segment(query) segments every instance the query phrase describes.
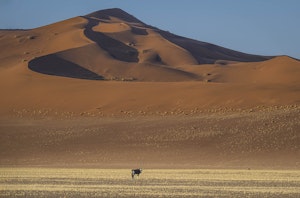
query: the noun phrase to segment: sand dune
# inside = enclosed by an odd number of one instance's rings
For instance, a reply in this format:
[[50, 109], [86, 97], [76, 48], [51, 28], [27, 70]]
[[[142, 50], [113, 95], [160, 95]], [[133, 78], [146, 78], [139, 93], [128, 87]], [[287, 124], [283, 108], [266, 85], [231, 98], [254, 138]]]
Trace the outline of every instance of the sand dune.
[[[104, 80], [133, 79], [136, 81], [183, 81], [200, 80], [205, 78], [197, 73], [190, 73], [184, 66], [203, 64], [204, 63], [229, 64], [233, 61], [241, 61], [246, 62], [261, 61], [273, 58], [261, 56], [245, 54], [210, 44], [181, 37], [172, 34], [147, 25], [143, 23], [134, 17], [119, 9], [109, 9], [100, 11], [81, 17], [77, 17], [67, 20], [32, 30], [15, 32], [6, 31], [2, 33], [11, 39], [7, 39], [1, 38], [5, 41], [2, 44], [4, 48], [7, 47], [9, 52], [14, 51], [18, 53], [20, 57], [25, 57], [19, 61], [29, 61], [29, 68], [45, 74], [49, 73], [42, 68], [50, 68], [47, 62], [44, 66], [41, 60], [56, 62], [56, 67], [64, 67], [65, 61], [77, 64], [77, 67], [83, 67], [81, 77], [79, 72], [76, 76], [81, 79], [86, 79], [86, 69], [93, 68], [92, 73], [96, 71], [97, 76], [102, 76]], [[72, 53], [73, 49], [79, 48], [90, 53], [80, 53], [80, 59], [89, 59], [91, 62], [106, 63], [102, 64], [82, 65], [82, 60], [80, 64], [73, 59], [79, 60], [77, 50], [73, 50], [76, 55]], [[65, 50], [69, 55], [68, 60], [62, 60], [60, 65], [56, 60], [57, 53], [64, 53]], [[12, 44], [17, 42], [19, 50], [12, 49]], [[114, 72], [110, 73], [109, 70], [117, 70], [122, 72], [118, 75]], [[91, 48], [89, 44], [97, 44], [99, 48]], [[118, 65], [119, 67], [115, 69], [108, 69], [113, 65]], [[11, 54], [3, 54], [3, 58], [8, 58]], [[56, 75], [68, 77], [59, 72]], [[154, 75], [162, 71], [163, 75]], [[135, 72], [140, 67], [145, 69]], [[55, 75], [55, 68], [50, 74]], [[99, 79], [92, 75], [91, 79]], [[94, 57], [88, 55], [94, 53]], [[152, 72], [147, 74], [148, 69]], [[63, 59], [62, 55], [59, 59]], [[67, 68], [61, 69], [65, 71]]]
[[[271, 162], [291, 167], [299, 167], [299, 148], [296, 144], [299, 140], [300, 62], [288, 56], [270, 57], [246, 54], [211, 44], [181, 37], [145, 24], [133, 16], [119, 9], [108, 9], [30, 30], [0, 30], [0, 108], [0, 126], [1, 140], [0, 165], [21, 164], [38, 164], [40, 159], [41, 165], [53, 163], [59, 151], [60, 163], [73, 162], [84, 166], [85, 162], [77, 159], [82, 149], [87, 163], [101, 166], [101, 159], [107, 167], [113, 164], [131, 165], [135, 154], [147, 165], [167, 166], [168, 162], [172, 162], [174, 167], [180, 167], [180, 160], [185, 160], [187, 168], [199, 165], [208, 166], [221, 162], [230, 166], [252, 163], [257, 165], [263, 158], [266, 165]], [[37, 138], [40, 131], [51, 131], [41, 135], [56, 144], [41, 148], [33, 145], [45, 143]], [[80, 130], [70, 127], [83, 120]], [[21, 134], [26, 127], [34, 126], [28, 130], [29, 136]], [[68, 137], [69, 132], [71, 138], [58, 142], [57, 137]], [[117, 141], [111, 141], [111, 133], [117, 137], [121, 138]], [[89, 126], [87, 132], [79, 135], [85, 126]], [[134, 148], [142, 149], [146, 152], [136, 153]], [[78, 148], [76, 137], [82, 138]], [[189, 128], [191, 124], [196, 126], [197, 130]], [[206, 159], [208, 163], [201, 163], [201, 159]], [[107, 153], [111, 153], [112, 158], [107, 158]], [[256, 122], [255, 129], [250, 126]], [[205, 133], [210, 132], [207, 140]], [[28, 137], [34, 137], [31, 143]], [[37, 123], [36, 119], [41, 120], [41, 124]], [[137, 135], [138, 141], [132, 140]], [[48, 160], [41, 156], [49, 156]], [[56, 135], [50, 137], [51, 132]], [[203, 122], [207, 123], [201, 127]], [[133, 127], [137, 123], [137, 128]], [[212, 127], [217, 124], [217, 128]]]

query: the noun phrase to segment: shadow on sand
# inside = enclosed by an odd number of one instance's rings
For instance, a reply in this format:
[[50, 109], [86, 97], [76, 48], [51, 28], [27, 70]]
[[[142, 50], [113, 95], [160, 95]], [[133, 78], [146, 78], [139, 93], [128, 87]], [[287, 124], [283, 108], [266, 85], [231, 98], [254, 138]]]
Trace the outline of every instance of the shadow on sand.
[[28, 68], [36, 72], [49, 75], [61, 76], [66, 77], [82, 79], [97, 80], [103, 80], [105, 79], [101, 76], [76, 64], [69, 61], [65, 60], [54, 54], [50, 54], [45, 56], [39, 57], [30, 61], [28, 65]]

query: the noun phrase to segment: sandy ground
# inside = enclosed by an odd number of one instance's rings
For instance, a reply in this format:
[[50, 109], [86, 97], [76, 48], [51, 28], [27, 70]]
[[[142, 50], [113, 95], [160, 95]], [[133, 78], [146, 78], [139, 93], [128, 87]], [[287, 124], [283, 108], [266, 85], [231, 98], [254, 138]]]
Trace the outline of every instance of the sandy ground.
[[132, 16], [117, 9], [98, 12], [30, 30], [0, 30], [0, 37], [0, 165], [25, 166], [35, 165], [40, 166], [130, 167], [136, 165], [146, 167], [257, 167], [278, 167], [299, 168], [299, 148], [300, 62], [288, 56], [269, 57], [245, 54], [210, 44], [177, 36], [145, 24]]
[[260, 108], [248, 110], [234, 110], [230, 111], [214, 110], [217, 112], [203, 112], [196, 115], [152, 116], [142, 116], [90, 117], [86, 116], [66, 119], [49, 118], [39, 119], [18, 118], [10, 119], [1, 119], [0, 126], [1, 136], [0, 140], [1, 150], [0, 154], [1, 158], [0, 162], [1, 166], [22, 166], [79, 167], [124, 168], [136, 167], [153, 168], [299, 168], [300, 164], [299, 140], [300, 118], [299, 120], [300, 107], [292, 107]]

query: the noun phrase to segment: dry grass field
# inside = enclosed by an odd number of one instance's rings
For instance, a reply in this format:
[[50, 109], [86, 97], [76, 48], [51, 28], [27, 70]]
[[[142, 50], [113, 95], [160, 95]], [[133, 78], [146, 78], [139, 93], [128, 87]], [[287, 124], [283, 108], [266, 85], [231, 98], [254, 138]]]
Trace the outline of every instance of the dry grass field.
[[300, 171], [290, 170], [249, 170], [203, 169], [154, 169], [144, 170], [140, 177], [135, 179], [131, 179], [130, 170], [126, 169], [59, 169], [54, 168], [50, 169], [46, 168], [0, 168], [0, 197], [300, 197]]

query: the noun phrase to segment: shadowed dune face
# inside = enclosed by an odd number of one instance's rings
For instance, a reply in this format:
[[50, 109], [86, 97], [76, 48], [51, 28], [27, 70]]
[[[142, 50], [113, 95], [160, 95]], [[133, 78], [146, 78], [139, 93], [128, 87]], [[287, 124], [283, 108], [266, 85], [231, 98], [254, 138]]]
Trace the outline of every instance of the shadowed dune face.
[[38, 72], [43, 74], [59, 76], [66, 77], [82, 79], [99, 80], [103, 80], [103, 77], [96, 74], [80, 66], [69, 61], [65, 60], [54, 54], [44, 56], [34, 59], [28, 63], [28, 67], [33, 71]]
[[140, 35], [148, 35], [148, 34], [147, 30], [143, 28], [131, 27], [131, 31], [133, 34]]
[[272, 57], [253, 55], [243, 53], [231, 50], [221, 47], [212, 44], [199, 41], [190, 39], [175, 35], [165, 31], [158, 31], [164, 38], [177, 45], [185, 49], [191, 53], [198, 62], [200, 64], [214, 64], [216, 61], [221, 60], [235, 61], [246, 62], [255, 62], [264, 61], [272, 58]]
[[92, 19], [88, 19], [88, 23], [85, 28], [84, 33], [87, 37], [88, 38], [98, 44], [101, 48], [105, 50], [114, 58], [121, 61], [130, 62], [138, 62], [138, 53], [136, 49], [129, 46], [102, 33], [93, 31], [93, 27], [97, 25], [98, 25], [99, 21]]

